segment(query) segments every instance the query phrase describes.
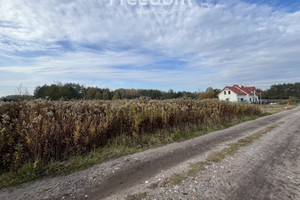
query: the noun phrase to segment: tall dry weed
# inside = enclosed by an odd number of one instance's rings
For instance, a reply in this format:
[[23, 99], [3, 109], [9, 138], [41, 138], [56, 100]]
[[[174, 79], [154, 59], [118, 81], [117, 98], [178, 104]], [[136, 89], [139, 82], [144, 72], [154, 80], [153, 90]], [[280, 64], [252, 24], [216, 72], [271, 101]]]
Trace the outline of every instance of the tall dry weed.
[[6, 103], [0, 105], [0, 171], [5, 171], [11, 169], [16, 169], [26, 162], [30, 162], [41, 165], [45, 164], [51, 161], [57, 161], [66, 159], [74, 155], [80, 155], [98, 147], [106, 145], [109, 140], [119, 136], [140, 137], [146, 134], [151, 134], [163, 130], [167, 133], [170, 129], [189, 130], [199, 127], [208, 127], [223, 124], [245, 116], [257, 115], [261, 112], [258, 107], [250, 105], [243, 105], [235, 104], [213, 100], [201, 100], [183, 99], [159, 100], [137, 99], [139, 100], [99, 101], [59, 101], [37, 100], [24, 102]]

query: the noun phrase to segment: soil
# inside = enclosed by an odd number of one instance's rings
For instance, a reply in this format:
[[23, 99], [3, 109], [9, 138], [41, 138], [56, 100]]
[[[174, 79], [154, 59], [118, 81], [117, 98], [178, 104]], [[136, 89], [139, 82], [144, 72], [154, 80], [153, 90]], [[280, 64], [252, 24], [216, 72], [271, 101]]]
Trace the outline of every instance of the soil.
[[[0, 199], [79, 199], [124, 199], [129, 195], [147, 192], [145, 199], [300, 199], [300, 107], [297, 108], [243, 123], [227, 129], [215, 132], [179, 143], [175, 143], [159, 148], [149, 150], [106, 162], [88, 169], [65, 176], [45, 179], [27, 183], [16, 187], [0, 189]], [[234, 155], [226, 158], [220, 162], [209, 166], [204, 170], [195, 175], [187, 177], [181, 184], [154, 188], [149, 186], [154, 183], [161, 183], [174, 174], [180, 174], [186, 172], [191, 162], [205, 161], [206, 156], [213, 151], [220, 150], [225, 147], [227, 143], [231, 143], [281, 121], [286, 122], [275, 129], [264, 135], [252, 145], [242, 148]]]

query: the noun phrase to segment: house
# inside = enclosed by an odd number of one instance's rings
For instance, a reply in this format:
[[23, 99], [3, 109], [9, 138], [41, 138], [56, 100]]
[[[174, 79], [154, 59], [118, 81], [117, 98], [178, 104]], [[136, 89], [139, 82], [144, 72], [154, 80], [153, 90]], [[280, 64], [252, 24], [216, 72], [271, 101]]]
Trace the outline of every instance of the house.
[[256, 88], [252, 86], [253, 87], [249, 87], [242, 85], [236, 85], [232, 86], [226, 86], [223, 90], [222, 89], [218, 95], [219, 100], [223, 100], [233, 102], [245, 102], [254, 103], [259, 102], [259, 93], [256, 92]]

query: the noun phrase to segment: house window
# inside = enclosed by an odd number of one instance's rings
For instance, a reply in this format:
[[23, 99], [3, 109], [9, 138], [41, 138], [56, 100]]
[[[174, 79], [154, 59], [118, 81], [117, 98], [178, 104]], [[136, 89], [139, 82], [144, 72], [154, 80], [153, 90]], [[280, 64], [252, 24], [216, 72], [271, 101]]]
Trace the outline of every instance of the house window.
[[226, 98], [226, 101], [229, 101], [229, 98]]
[[224, 95], [226, 95], [226, 91], [224, 91]]
[[252, 101], [250, 97], [250, 103]]
[[231, 93], [229, 90], [228, 92], [229, 96]]
[[242, 98], [239, 100], [243, 101], [245, 99]]

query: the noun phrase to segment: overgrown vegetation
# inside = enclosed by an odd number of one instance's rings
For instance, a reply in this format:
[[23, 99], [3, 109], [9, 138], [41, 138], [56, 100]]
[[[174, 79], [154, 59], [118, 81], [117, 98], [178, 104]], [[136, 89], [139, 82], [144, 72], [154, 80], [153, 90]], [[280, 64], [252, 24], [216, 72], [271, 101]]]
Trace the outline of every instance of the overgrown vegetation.
[[[26, 102], [4, 103], [0, 104], [0, 169], [3, 174], [0, 178], [1, 185], [15, 177], [20, 177], [15, 183], [34, 179], [43, 175], [67, 173], [74, 170], [83, 169], [93, 164], [102, 162], [106, 158], [111, 158], [135, 152], [137, 143], [141, 146], [140, 150], [152, 146], [192, 137], [200, 134], [190, 130], [206, 130], [210, 127], [222, 126], [247, 116], [254, 116], [260, 114], [258, 106], [232, 104], [227, 102], [211, 101], [203, 101], [187, 99], [179, 99], [160, 101], [156, 100], [138, 99], [140, 100], [106, 101], [58, 101], [38, 100]], [[110, 146], [119, 147], [112, 151]]]

